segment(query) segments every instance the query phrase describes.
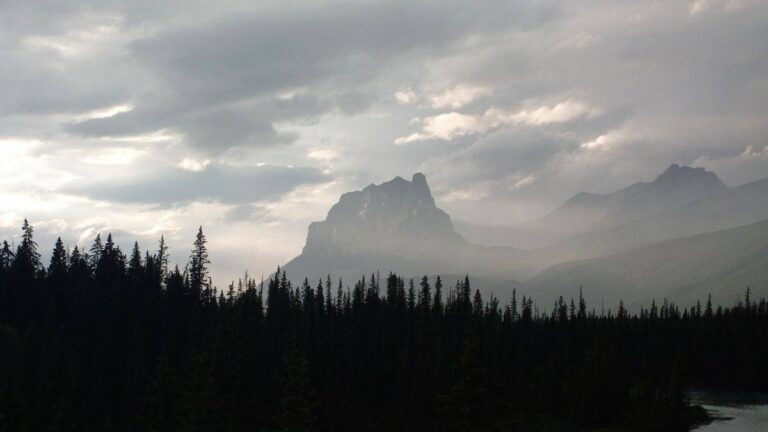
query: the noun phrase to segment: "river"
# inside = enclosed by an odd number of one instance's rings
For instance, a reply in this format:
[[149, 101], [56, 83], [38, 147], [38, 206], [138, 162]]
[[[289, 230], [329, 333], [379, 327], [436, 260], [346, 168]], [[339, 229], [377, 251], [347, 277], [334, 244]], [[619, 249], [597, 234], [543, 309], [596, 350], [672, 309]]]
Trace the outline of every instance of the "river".
[[688, 394], [692, 403], [701, 405], [714, 416], [719, 418], [711, 423], [694, 429], [697, 432], [763, 432], [768, 431], [768, 394], [754, 394], [723, 392], [693, 391]]

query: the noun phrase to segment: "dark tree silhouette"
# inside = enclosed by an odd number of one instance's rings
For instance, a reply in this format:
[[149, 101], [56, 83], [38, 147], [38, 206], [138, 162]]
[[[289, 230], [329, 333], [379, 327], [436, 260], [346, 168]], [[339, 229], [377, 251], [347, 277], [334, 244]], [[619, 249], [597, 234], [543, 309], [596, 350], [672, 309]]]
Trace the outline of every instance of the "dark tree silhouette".
[[157, 253], [143, 252], [136, 242], [126, 258], [108, 232], [104, 244], [98, 234], [88, 255], [75, 246], [70, 254], [58, 238], [46, 270], [41, 265], [32, 225], [24, 223], [22, 240], [14, 252], [6, 241], [0, 249], [0, 430], [128, 431], [287, 430], [466, 431], [591, 430], [613, 426], [628, 431], [684, 431], [702, 412], [687, 405], [683, 390], [687, 386], [768, 391], [768, 302], [755, 297], [751, 287], [733, 307], [706, 303], [681, 308], [666, 298], [634, 313], [621, 303], [596, 312], [582, 295], [540, 308], [529, 298], [513, 290], [511, 302], [501, 306], [499, 299], [472, 290], [469, 275], [455, 281], [445, 293], [442, 278], [421, 277], [419, 285], [396, 274], [374, 275], [334, 286], [330, 277], [314, 286], [307, 280], [295, 287], [282, 269], [266, 280], [256, 281], [247, 275], [218, 291], [208, 276], [209, 256], [201, 227], [184, 272], [177, 266], [168, 272], [167, 245], [162, 237]]

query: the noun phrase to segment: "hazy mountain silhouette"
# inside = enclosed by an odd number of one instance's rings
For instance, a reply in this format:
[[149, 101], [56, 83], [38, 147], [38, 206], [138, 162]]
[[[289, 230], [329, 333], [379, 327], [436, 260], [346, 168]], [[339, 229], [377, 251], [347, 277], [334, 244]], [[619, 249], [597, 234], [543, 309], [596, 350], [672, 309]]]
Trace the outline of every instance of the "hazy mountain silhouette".
[[398, 248], [413, 249], [431, 249], [437, 247], [451, 247], [464, 243], [463, 238], [455, 232], [449, 216], [436, 206], [424, 175], [417, 172], [410, 182], [400, 177], [379, 185], [371, 184], [362, 190], [343, 194], [338, 203], [333, 206], [324, 221], [311, 223], [303, 254], [321, 255], [341, 251], [354, 254], [381, 251], [388, 252]]
[[604, 195], [585, 193], [578, 193], [556, 210], [525, 225], [550, 228], [556, 226], [558, 231], [570, 232], [585, 232], [612, 227], [653, 215], [660, 212], [724, 192], [728, 189], [715, 174], [700, 168], [694, 168], [673, 164], [652, 182], [648, 183], [640, 182], [615, 192]]
[[341, 277], [350, 280], [376, 272], [396, 271], [402, 274], [417, 276], [425, 274], [474, 274], [478, 276], [508, 278], [514, 277], [515, 273], [530, 262], [529, 254], [510, 248], [496, 248], [479, 246], [468, 243], [455, 231], [449, 215], [437, 207], [424, 175], [417, 172], [410, 181], [398, 177], [379, 185], [371, 184], [362, 190], [343, 194], [338, 202], [330, 210], [325, 221], [310, 223], [306, 244], [301, 254], [286, 264], [285, 269], [291, 278], [325, 278], [329, 273], [335, 278]]
[[768, 219], [768, 178], [734, 188], [725, 186], [714, 173], [698, 168], [673, 165], [651, 183], [638, 183], [616, 192], [605, 195], [579, 193], [553, 212], [530, 222], [507, 227], [485, 227], [476, 225], [458, 224], [459, 230], [471, 241], [485, 245], [514, 246], [526, 249], [541, 249], [545, 256], [558, 256], [561, 260], [601, 256], [618, 252], [634, 246], [675, 238], [736, 227]]
[[652, 182], [636, 184], [607, 195], [579, 193], [550, 214], [529, 223], [512, 227], [506, 232], [527, 235], [531, 240], [543, 233], [558, 233], [566, 238], [548, 246], [527, 250], [473, 244], [457, 233], [449, 215], [437, 207], [424, 175], [418, 173], [409, 181], [399, 177], [387, 182], [344, 194], [330, 210], [326, 220], [310, 224], [306, 244], [301, 254], [284, 267], [294, 281], [307, 277], [314, 281], [330, 274], [335, 279], [354, 280], [365, 274], [394, 272], [415, 277], [426, 274], [447, 276], [446, 281], [467, 273], [473, 275], [479, 287], [503, 297], [516, 287], [546, 303], [561, 293], [565, 295], [582, 285], [591, 297], [617, 301], [622, 298], [629, 302], [677, 296], [686, 301], [702, 298], [709, 292], [724, 300], [743, 291], [747, 284], [764, 283], [764, 251], [768, 249], [768, 234], [760, 231], [768, 226], [766, 222], [734, 229], [738, 226], [768, 220], [768, 179], [733, 188], [726, 187], [716, 175], [703, 169], [673, 165]]
[[619, 254], [603, 257], [562, 263], [550, 267], [528, 282], [526, 291], [533, 293], [541, 301], [552, 301], [561, 295], [566, 297], [578, 295], [578, 290], [581, 285], [586, 296], [592, 299], [604, 299], [607, 305], [615, 306], [622, 298], [627, 305], [637, 306], [654, 298], [660, 300], [666, 297], [680, 303], [694, 303], [698, 300], [704, 301], [710, 293], [715, 303], [728, 304], [735, 302], [748, 286], [759, 293], [765, 293], [768, 282], [768, 221], [762, 221], [755, 224], [649, 244]]

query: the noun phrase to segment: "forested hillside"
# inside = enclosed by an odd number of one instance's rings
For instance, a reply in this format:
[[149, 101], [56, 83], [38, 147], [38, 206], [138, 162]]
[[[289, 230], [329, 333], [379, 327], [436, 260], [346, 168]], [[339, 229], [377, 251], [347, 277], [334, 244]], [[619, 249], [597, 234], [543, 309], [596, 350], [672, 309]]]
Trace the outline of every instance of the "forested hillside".
[[163, 239], [155, 252], [140, 252], [138, 245], [126, 255], [110, 239], [97, 238], [87, 252], [57, 243], [48, 266], [42, 264], [31, 226], [24, 224], [22, 241], [14, 250], [5, 242], [0, 250], [0, 430], [131, 431], [249, 431], [430, 430], [472, 431], [587, 430], [608, 426], [637, 431], [683, 430], [702, 413], [687, 406], [682, 390], [687, 386], [768, 390], [768, 303], [746, 296], [732, 308], [714, 307], [705, 299], [687, 309], [661, 300], [632, 315], [621, 304], [603, 308], [580, 298], [560, 300], [554, 305], [536, 305], [532, 299], [514, 297], [507, 305], [473, 291], [469, 277], [449, 283], [440, 279], [405, 280], [397, 275], [376, 275], [354, 282], [324, 280], [293, 286], [282, 270], [264, 284], [247, 277], [219, 290], [208, 277], [209, 258], [202, 229], [198, 232], [186, 267], [170, 269]]

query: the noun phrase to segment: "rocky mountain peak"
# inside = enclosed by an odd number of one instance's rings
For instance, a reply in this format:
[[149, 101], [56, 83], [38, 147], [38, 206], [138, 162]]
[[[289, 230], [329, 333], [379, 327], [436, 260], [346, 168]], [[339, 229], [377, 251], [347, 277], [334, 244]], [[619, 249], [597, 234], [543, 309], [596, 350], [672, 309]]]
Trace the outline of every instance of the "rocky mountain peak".
[[325, 221], [311, 223], [303, 253], [368, 252], [375, 250], [385, 250], [429, 244], [442, 244], [463, 241], [454, 229], [449, 216], [437, 207], [424, 175], [416, 172], [410, 181], [398, 176], [387, 182], [378, 185], [372, 184], [359, 191], [344, 194], [330, 210]]
[[725, 186], [714, 172], [708, 171], [701, 167], [692, 167], [683, 165], [673, 164], [668, 168], [653, 181], [652, 185], [673, 186], [699, 184], [717, 188], [725, 188]]

